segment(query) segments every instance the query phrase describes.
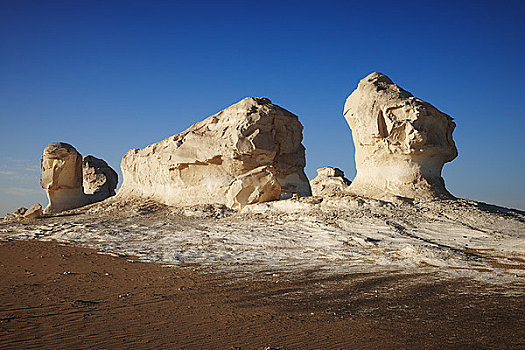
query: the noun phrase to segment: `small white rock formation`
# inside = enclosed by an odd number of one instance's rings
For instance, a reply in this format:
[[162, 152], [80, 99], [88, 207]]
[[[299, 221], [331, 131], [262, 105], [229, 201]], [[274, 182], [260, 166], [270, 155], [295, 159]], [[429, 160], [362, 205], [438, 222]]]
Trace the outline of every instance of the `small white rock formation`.
[[36, 203], [28, 209], [24, 207], [19, 208], [11, 214], [12, 213], [7, 213], [4, 218], [5, 221], [9, 221], [25, 219], [32, 219], [41, 217], [43, 214], [42, 210], [42, 206], [38, 203]]
[[25, 213], [26, 213], [28, 209], [24, 207], [22, 207], [18, 208], [18, 209], [14, 211], [12, 215], [14, 215], [16, 217], [23, 217]]
[[274, 168], [270, 166], [262, 166], [237, 177], [227, 186], [226, 194], [226, 206], [235, 210], [240, 210], [247, 205], [257, 203], [279, 200], [281, 193], [281, 186], [276, 177], [276, 172]]
[[330, 167], [324, 167], [317, 170], [318, 175], [310, 181], [310, 184], [313, 196], [330, 196], [347, 193], [349, 189], [351, 181], [344, 177], [344, 172], [338, 168]]
[[411, 198], [452, 197], [446, 189], [441, 174], [444, 163], [451, 161], [458, 155], [452, 136], [455, 125], [451, 117], [441, 112], [430, 104], [415, 97], [392, 82], [386, 75], [375, 72], [360, 81], [357, 88], [348, 98], [344, 107], [344, 115], [351, 129], [355, 147], [355, 158], [357, 174], [350, 187], [351, 191], [356, 194], [371, 197], [397, 196]]
[[[240, 180], [242, 175], [260, 167], [274, 167], [276, 180], [282, 188], [280, 198], [290, 198], [294, 193], [304, 196], [311, 195], [309, 183], [304, 171], [305, 163], [305, 149], [302, 143], [302, 126], [297, 116], [282, 108], [271, 103], [270, 99], [248, 97], [218, 113], [192, 126], [185, 131], [142, 149], [131, 149], [123, 158], [121, 165], [123, 176], [123, 184], [118, 194], [119, 197], [138, 197], [147, 198], [169, 205], [225, 204], [232, 203], [231, 196], [236, 197], [235, 193], [242, 192], [236, 186], [252, 181]], [[269, 186], [273, 189], [271, 195], [253, 194], [259, 200], [275, 199], [274, 186]]]
[[91, 195], [91, 201], [101, 201], [111, 196], [115, 195], [115, 191], [118, 181], [118, 174], [103, 160], [90, 155], [83, 157], [82, 163], [83, 173], [83, 187], [85, 195]]
[[33, 205], [24, 213], [23, 217], [29, 219], [38, 218], [42, 216], [43, 214], [43, 212], [41, 204], [37, 203]]
[[[105, 199], [114, 193], [117, 180], [116, 174], [104, 161], [87, 155], [83, 165], [82, 155], [71, 145], [66, 143], [58, 142], [49, 144], [44, 150], [41, 160], [41, 187], [45, 190], [49, 200], [49, 205], [44, 209], [44, 213], [57, 213], [62, 211], [76, 208]], [[89, 192], [84, 192], [83, 184], [86, 184]], [[82, 181], [84, 180], [83, 170], [86, 174], [86, 181]], [[111, 171], [107, 170], [108, 167]]]

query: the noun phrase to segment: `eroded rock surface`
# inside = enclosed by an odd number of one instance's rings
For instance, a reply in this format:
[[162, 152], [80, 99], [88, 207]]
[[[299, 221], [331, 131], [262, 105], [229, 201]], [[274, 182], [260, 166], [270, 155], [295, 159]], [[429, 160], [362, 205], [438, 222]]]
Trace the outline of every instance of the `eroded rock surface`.
[[230, 183], [226, 192], [226, 205], [232, 209], [239, 210], [250, 204], [279, 200], [281, 193], [281, 186], [276, 177], [276, 170], [272, 167], [262, 166], [237, 177]]
[[352, 192], [369, 197], [397, 196], [413, 198], [451, 197], [450, 193], [446, 190], [441, 173], [444, 163], [451, 161], [458, 155], [452, 136], [455, 124], [450, 116], [441, 112], [430, 104], [415, 97], [392, 82], [386, 75], [375, 72], [361, 80], [357, 88], [348, 98], [344, 107], [344, 115], [352, 131], [355, 148], [355, 157], [357, 174], [351, 185]]
[[[105, 199], [114, 194], [117, 180], [117, 175], [103, 160], [90, 156], [85, 157], [84, 163], [81, 154], [71, 145], [66, 143], [58, 142], [49, 144], [44, 150], [41, 160], [41, 186], [45, 191], [49, 200], [49, 205], [44, 209], [44, 213], [57, 213], [62, 211], [76, 208]], [[86, 184], [87, 192], [83, 191]]]
[[30, 219], [37, 218], [42, 216], [42, 208], [40, 204], [36, 203], [28, 209], [24, 207], [21, 207], [16, 210], [12, 213], [6, 213], [4, 217], [4, 221], [12, 221], [26, 219]]
[[89, 203], [84, 195], [82, 185], [82, 157], [78, 151], [70, 144], [59, 142], [48, 144], [44, 151], [41, 160], [41, 186], [48, 196], [49, 204], [44, 211], [46, 213], [54, 213], [66, 210], [80, 207]]
[[43, 214], [43, 210], [41, 204], [37, 203], [33, 205], [24, 213], [23, 217], [27, 219], [32, 219], [41, 217]]
[[115, 195], [115, 191], [118, 181], [118, 174], [103, 160], [90, 155], [83, 157], [82, 166], [83, 164], [83, 183], [84, 193], [92, 196], [92, 201], [103, 200], [111, 196]]
[[324, 167], [317, 170], [318, 175], [313, 179], [310, 182], [312, 193], [312, 195], [317, 196], [329, 196], [346, 193], [349, 189], [351, 181], [344, 177], [344, 172], [338, 168], [330, 167]]
[[[218, 113], [192, 126], [185, 131], [142, 149], [132, 149], [124, 156], [121, 164], [124, 180], [118, 196], [148, 198], [169, 205], [224, 204], [228, 201], [225, 195], [233, 180], [257, 168], [272, 166], [275, 170], [275, 176], [281, 187], [281, 198], [289, 198], [295, 193], [303, 196], [311, 194], [309, 183], [304, 172], [305, 160], [305, 150], [302, 144], [302, 126], [297, 116], [282, 108], [271, 103], [269, 99], [248, 97]], [[261, 194], [260, 201], [267, 197]]]

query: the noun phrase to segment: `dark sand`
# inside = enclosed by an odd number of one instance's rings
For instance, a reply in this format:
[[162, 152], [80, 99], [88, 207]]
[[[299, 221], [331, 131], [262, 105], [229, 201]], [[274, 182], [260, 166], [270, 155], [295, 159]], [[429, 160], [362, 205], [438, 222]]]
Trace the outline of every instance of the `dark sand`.
[[525, 349], [525, 297], [521, 296], [507, 296], [495, 289], [484, 295], [478, 293], [486, 287], [465, 280], [437, 281], [427, 276], [390, 273], [357, 273], [320, 278], [312, 272], [283, 276], [215, 273], [193, 268], [168, 268], [154, 263], [134, 263], [121, 258], [98, 254], [93, 250], [62, 246], [50, 242], [28, 241], [12, 241], [0, 243], [0, 348], [92, 349], [97, 348], [172, 349], [261, 349], [268, 347], [287, 349], [380, 349], [389, 348], [422, 349], [466, 348]]

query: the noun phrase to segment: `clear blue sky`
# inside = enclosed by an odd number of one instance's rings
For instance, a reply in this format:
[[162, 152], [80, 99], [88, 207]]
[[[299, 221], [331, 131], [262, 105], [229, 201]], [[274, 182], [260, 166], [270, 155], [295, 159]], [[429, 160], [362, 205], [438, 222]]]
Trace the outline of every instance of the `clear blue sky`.
[[448, 187], [456, 196], [525, 209], [525, 99], [524, 95], [525, 7], [521, 1], [373, 1], [252, 1], [32, 1], [0, 1], [0, 215], [35, 202], [48, 203], [39, 185], [39, 156], [49, 142], [62, 141], [71, 143], [84, 155], [91, 154], [105, 159], [117, 170], [122, 156], [129, 148], [140, 148], [174, 134], [247, 96], [264, 96], [299, 116], [304, 126], [304, 143], [307, 149], [307, 175], [312, 178], [320, 166], [335, 166], [344, 170], [351, 180], [355, 175], [354, 154], [350, 130], [342, 116], [343, 103], [361, 78], [374, 71], [384, 72], [401, 86], [455, 118], [457, 126], [454, 134], [460, 157], [445, 166], [444, 175]]

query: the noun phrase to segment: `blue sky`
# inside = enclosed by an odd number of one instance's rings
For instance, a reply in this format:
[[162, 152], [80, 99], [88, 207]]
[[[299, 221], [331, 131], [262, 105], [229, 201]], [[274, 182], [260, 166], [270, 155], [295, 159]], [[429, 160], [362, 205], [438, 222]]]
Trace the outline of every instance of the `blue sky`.
[[312, 178], [320, 166], [337, 166], [351, 179], [355, 176], [354, 153], [350, 130], [342, 116], [343, 103], [361, 78], [374, 71], [383, 72], [398, 84], [456, 119], [457, 127], [454, 134], [460, 157], [445, 166], [443, 174], [449, 190], [457, 196], [525, 209], [525, 107], [523, 94], [525, 45], [524, 5], [518, 1], [441, 1], [437, 2], [387, 1], [364, 2], [344, 1], [216, 1], [18, 1], [0, 1], [0, 215], [35, 202], [48, 203], [39, 185], [39, 156], [49, 142], [62, 141], [71, 143], [84, 155], [91, 154], [104, 159], [117, 170], [122, 156], [129, 148], [140, 148], [174, 134], [247, 96], [264, 96], [298, 115], [305, 128], [304, 141], [307, 151], [307, 175]]

